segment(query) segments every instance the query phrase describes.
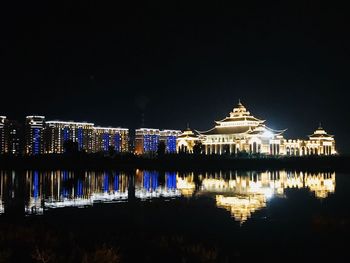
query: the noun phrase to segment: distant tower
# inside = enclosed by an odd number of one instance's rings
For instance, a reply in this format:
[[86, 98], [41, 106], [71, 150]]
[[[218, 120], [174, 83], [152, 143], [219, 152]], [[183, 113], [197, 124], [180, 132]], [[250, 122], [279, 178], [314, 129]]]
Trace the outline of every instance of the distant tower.
[[45, 116], [27, 116], [25, 122], [25, 154], [28, 155], [35, 155], [43, 153], [44, 148], [43, 145], [43, 132], [45, 120]]

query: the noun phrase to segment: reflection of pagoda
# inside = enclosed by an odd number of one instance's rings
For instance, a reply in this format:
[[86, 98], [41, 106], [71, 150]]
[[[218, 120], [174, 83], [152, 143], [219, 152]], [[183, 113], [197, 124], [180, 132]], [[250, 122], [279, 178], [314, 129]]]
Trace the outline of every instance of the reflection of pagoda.
[[194, 175], [195, 174], [191, 173], [185, 176], [177, 176], [177, 188], [181, 193], [184, 196], [192, 196], [195, 190]]
[[266, 197], [261, 194], [255, 194], [257, 195], [251, 194], [253, 195], [249, 195], [243, 196], [244, 195], [234, 196], [230, 196], [216, 195], [216, 202], [217, 206], [225, 209], [229, 211], [236, 221], [238, 221], [243, 224], [247, 219], [251, 217], [251, 214], [260, 209], [266, 207]]
[[238, 175], [237, 172], [228, 174], [224, 176], [220, 173], [214, 174], [206, 174], [201, 183], [202, 186], [199, 195], [215, 194], [217, 207], [224, 208], [229, 211], [236, 221], [243, 223], [256, 211], [266, 206], [266, 202], [273, 196], [284, 196], [285, 189], [292, 188], [300, 189], [301, 188], [307, 188], [314, 193], [316, 198], [322, 199], [327, 197], [330, 193], [334, 193], [335, 189], [335, 173], [328, 172], [315, 174], [311, 173], [278, 171], [276, 172], [250, 173], [243, 175]]

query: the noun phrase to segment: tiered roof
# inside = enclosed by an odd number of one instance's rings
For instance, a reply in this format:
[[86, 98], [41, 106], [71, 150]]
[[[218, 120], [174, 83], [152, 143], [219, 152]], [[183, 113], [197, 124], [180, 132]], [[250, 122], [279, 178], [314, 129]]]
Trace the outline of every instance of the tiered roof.
[[318, 128], [317, 128], [313, 134], [309, 135], [309, 138], [312, 139], [333, 139], [334, 135], [331, 135], [326, 132], [323, 128], [322, 128], [321, 123]]
[[251, 115], [249, 111], [248, 112], [246, 108], [240, 101], [230, 114], [229, 116], [219, 121], [214, 121], [217, 125], [211, 129], [206, 131], [198, 132], [202, 135], [237, 134], [261, 134], [267, 130], [275, 134], [281, 134], [286, 130], [277, 131], [269, 128], [264, 125], [265, 120], [259, 119]]

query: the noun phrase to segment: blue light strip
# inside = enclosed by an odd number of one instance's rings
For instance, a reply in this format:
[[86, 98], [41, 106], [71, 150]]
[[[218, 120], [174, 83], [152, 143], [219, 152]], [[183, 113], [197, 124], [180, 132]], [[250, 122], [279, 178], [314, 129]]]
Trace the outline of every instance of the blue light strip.
[[63, 141], [65, 142], [69, 140], [69, 128], [68, 127], [64, 127], [63, 132]]
[[109, 188], [109, 176], [106, 172], [104, 175], [103, 184], [103, 190], [105, 193], [108, 192]]
[[103, 140], [103, 150], [106, 151], [108, 150], [109, 144], [109, 135], [108, 133], [104, 133], [102, 136]]
[[33, 182], [33, 193], [34, 199], [37, 199], [39, 195], [39, 176], [38, 171], [34, 171], [33, 174], [34, 179]]
[[176, 188], [176, 172], [167, 172], [165, 173], [166, 179], [166, 186], [168, 189], [175, 190]]
[[83, 149], [83, 128], [79, 127], [81, 128], [78, 128], [77, 135], [78, 142], [78, 146], [79, 150]]
[[118, 152], [122, 151], [121, 150], [120, 140], [121, 140], [120, 134], [116, 134], [114, 138], [115, 151]]
[[119, 191], [119, 174], [117, 171], [114, 176], [114, 191], [117, 192]]
[[176, 136], [172, 135], [171, 136], [167, 136], [166, 151], [170, 153], [175, 153], [176, 151]]
[[33, 131], [33, 153], [34, 155], [39, 154], [40, 154], [40, 136], [41, 138], [40, 129], [38, 128], [34, 128]]

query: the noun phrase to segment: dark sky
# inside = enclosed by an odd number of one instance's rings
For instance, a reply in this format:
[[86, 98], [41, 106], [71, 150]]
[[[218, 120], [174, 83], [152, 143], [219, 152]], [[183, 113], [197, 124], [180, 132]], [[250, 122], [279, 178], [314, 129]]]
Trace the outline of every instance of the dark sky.
[[349, 21], [347, 9], [330, 1], [323, 6], [317, 1], [290, 2], [284, 1], [269, 3], [262, 1], [257, 5], [249, 1], [240, 1], [246, 4], [227, 5], [235, 1], [214, 1], [210, 4], [169, 1], [150, 4], [133, 2], [112, 6], [101, 6], [90, 1], [62, 2], [55, 7], [31, 2], [25, 6], [14, 6], [4, 9], [0, 46], [1, 50], [1, 94], [0, 115], [6, 115], [11, 119], [23, 120], [25, 115], [36, 114], [44, 115], [49, 119], [88, 121], [107, 126], [121, 126], [133, 129], [141, 125], [143, 112], [146, 127], [183, 129], [189, 121], [191, 128], [202, 130], [211, 128], [214, 121], [225, 117], [237, 103], [239, 97], [254, 116], [266, 119], [269, 126], [276, 129], [288, 128], [285, 138], [305, 138], [321, 123], [329, 133], [335, 134], [339, 151], [350, 153], [350, 126], [348, 94], [349, 82]]

